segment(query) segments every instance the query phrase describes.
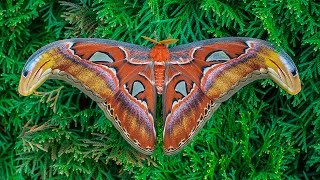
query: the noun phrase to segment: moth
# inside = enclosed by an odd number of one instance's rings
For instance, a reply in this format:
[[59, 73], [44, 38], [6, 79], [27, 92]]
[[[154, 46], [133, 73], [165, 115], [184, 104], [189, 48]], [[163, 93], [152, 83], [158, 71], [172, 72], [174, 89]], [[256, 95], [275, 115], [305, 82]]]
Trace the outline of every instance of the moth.
[[152, 154], [155, 148], [156, 140], [156, 133], [154, 124], [157, 94], [162, 94], [164, 128], [163, 135], [163, 144], [165, 153], [174, 154], [181, 150], [197, 133], [220, 105], [235, 93], [242, 87], [257, 79], [270, 78], [275, 81], [278, 85], [290, 94], [295, 95], [302, 89], [297, 69], [291, 58], [284, 51], [278, 51], [269, 43], [260, 39], [234, 37], [210, 39], [177, 46], [169, 49], [166, 45], [176, 43], [177, 39], [170, 39], [159, 41], [144, 37], [155, 44], [151, 49], [138, 45], [111, 40], [90, 38], [80, 38], [57, 41], [43, 47], [34, 53], [27, 61], [22, 72], [18, 90], [21, 95], [27, 96], [31, 94], [48, 79], [58, 79], [63, 80], [75, 86], [97, 103], [128, 143], [144, 154]]

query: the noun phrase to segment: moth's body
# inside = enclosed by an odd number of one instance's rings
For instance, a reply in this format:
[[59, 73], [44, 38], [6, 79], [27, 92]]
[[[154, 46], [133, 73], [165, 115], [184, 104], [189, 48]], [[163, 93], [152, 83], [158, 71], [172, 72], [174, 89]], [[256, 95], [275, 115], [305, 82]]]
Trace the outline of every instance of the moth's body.
[[166, 60], [167, 62], [170, 58], [170, 54], [168, 48], [163, 44], [156, 44], [150, 51], [150, 57], [154, 62], [154, 71], [155, 83], [157, 91], [157, 94], [163, 94], [165, 75], [165, 68]]
[[42, 48], [30, 57], [23, 70], [19, 86], [19, 92], [23, 95], [30, 95], [48, 78], [62, 79], [77, 87], [95, 101], [127, 141], [138, 150], [146, 154], [150, 154], [154, 151], [156, 140], [156, 133], [154, 124], [157, 94], [162, 94], [164, 125], [163, 137], [164, 149], [166, 153], [171, 154], [176, 153], [183, 148], [201, 128], [219, 106], [242, 87], [256, 79], [271, 78], [290, 94], [297, 94], [301, 88], [298, 72], [290, 57], [283, 52], [278, 52], [267, 42], [249, 38], [224, 38], [207, 40], [179, 46], [170, 49], [166, 47], [177, 40], [166, 40], [158, 42], [145, 38], [156, 44], [152, 49], [132, 44], [115, 41], [98, 39], [72, 39], [55, 42]]

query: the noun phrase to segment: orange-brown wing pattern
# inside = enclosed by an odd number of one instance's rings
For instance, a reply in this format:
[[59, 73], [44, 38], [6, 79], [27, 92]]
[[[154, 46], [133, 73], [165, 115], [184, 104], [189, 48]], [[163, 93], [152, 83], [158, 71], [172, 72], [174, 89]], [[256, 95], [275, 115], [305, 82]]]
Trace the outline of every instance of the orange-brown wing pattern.
[[292, 60], [286, 53], [276, 51], [274, 47], [267, 42], [255, 39], [247, 38], [221, 38], [219, 39], [206, 40], [179, 46], [170, 49], [171, 60], [166, 64], [166, 72], [165, 85], [163, 97], [163, 109], [165, 125], [163, 134], [164, 138], [164, 149], [166, 153], [173, 154], [177, 152], [185, 146], [210, 117], [213, 112], [219, 107], [220, 103], [226, 100], [245, 85], [257, 79], [266, 78], [271, 78], [290, 94], [297, 94], [301, 88], [299, 76], [296, 68]]
[[99, 107], [104, 111], [106, 115], [129, 143], [140, 151], [146, 154], [151, 154], [154, 150], [156, 139], [156, 135], [154, 127], [154, 120], [156, 101], [156, 92], [154, 84], [153, 62], [148, 59], [149, 49], [139, 46], [131, 44], [114, 41], [98, 39], [72, 39], [55, 42], [48, 45], [37, 51], [34, 55], [30, 57], [23, 70], [19, 86], [19, 92], [23, 95], [29, 95], [33, 92], [48, 78], [61, 79], [66, 81], [77, 87], [98, 103]]
[[212, 113], [219, 107], [220, 103], [217, 103], [208, 98], [201, 90], [197, 84], [189, 78], [185, 76], [168, 65], [166, 70], [167, 76], [166, 82], [168, 82], [164, 90], [163, 99], [163, 114], [165, 122], [164, 127], [163, 135], [164, 151], [168, 154], [173, 154], [182, 149], [203, 126], [207, 120], [211, 117]]

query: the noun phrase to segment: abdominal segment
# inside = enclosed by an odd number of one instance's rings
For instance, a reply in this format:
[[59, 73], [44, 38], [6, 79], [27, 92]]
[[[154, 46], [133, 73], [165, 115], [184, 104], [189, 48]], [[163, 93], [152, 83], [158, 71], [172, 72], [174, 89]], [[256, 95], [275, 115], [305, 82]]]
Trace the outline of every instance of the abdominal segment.
[[154, 69], [155, 71], [155, 79], [157, 94], [162, 94], [163, 92], [164, 83], [165, 75], [165, 66], [163, 65], [155, 65]]

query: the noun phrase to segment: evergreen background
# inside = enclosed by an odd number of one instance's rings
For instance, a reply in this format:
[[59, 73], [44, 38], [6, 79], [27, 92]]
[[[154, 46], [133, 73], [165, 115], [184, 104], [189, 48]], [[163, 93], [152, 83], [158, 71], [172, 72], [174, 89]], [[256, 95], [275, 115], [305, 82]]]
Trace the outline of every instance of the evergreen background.
[[[149, 179], [174, 179], [178, 178], [199, 179], [237, 179], [241, 178], [252, 179], [298, 179], [302, 178], [313, 179], [320, 176], [320, 53], [320, 3], [316, 0], [244, 0], [240, 1], [196, 0], [136, 0], [132, 1], [114, 0], [107, 1], [99, 0], [84, 0], [68, 2], [53, 0], [1, 0], [0, 5], [0, 164], [0, 179], [59, 179], [67, 176], [73, 179], [116, 179], [120, 178]], [[157, 108], [156, 128], [158, 133], [157, 149], [152, 156], [145, 156], [135, 151], [120, 135], [104, 115], [97, 105], [77, 89], [61, 81], [55, 80], [48, 81], [37, 91], [41, 92], [25, 98], [18, 94], [17, 88], [22, 68], [29, 56], [39, 48], [55, 40], [76, 37], [96, 37], [124, 41], [149, 46], [153, 46], [141, 38], [142, 35], [153, 37], [154, 31], [161, 40], [170, 36], [181, 40], [176, 44], [182, 44], [210, 38], [232, 36], [246, 36], [267, 40], [283, 48], [294, 60], [298, 68], [302, 82], [302, 91], [296, 96], [288, 95], [270, 80], [261, 80], [248, 85], [221, 106], [200, 132], [182, 152], [174, 156], [163, 155], [161, 134], [163, 126], [160, 99]]]

